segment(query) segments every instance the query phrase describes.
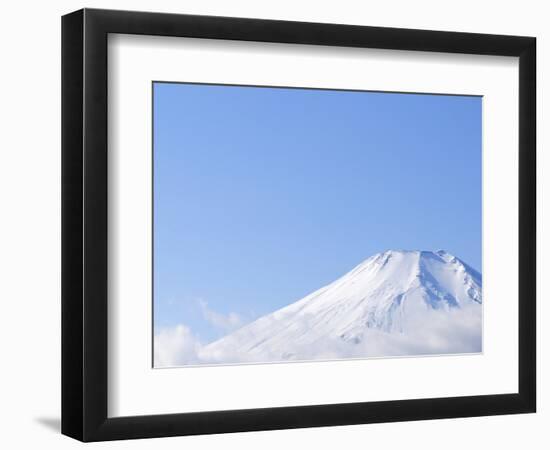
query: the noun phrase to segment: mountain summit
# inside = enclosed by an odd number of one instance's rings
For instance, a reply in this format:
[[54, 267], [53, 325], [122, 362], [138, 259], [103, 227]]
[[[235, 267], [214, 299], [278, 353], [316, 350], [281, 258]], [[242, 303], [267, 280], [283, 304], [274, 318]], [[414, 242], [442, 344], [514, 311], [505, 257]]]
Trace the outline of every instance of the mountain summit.
[[458, 258], [444, 251], [403, 251], [391, 250], [372, 256], [332, 283], [283, 308], [262, 317], [234, 332], [204, 347], [201, 352], [204, 359], [213, 362], [255, 362], [322, 359], [336, 359], [357, 357], [481, 352], [482, 278], [478, 272]]

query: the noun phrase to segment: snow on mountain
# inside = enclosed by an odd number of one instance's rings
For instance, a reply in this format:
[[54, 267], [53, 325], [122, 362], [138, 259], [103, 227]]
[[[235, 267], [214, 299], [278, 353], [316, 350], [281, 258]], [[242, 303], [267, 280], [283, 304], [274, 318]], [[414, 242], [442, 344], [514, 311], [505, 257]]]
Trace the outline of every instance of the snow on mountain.
[[444, 251], [392, 251], [374, 255], [334, 282], [281, 309], [262, 317], [201, 349], [199, 358], [206, 363], [266, 362], [297, 360], [353, 358], [412, 355], [480, 352], [482, 324], [482, 282], [480, 274], [458, 258]]

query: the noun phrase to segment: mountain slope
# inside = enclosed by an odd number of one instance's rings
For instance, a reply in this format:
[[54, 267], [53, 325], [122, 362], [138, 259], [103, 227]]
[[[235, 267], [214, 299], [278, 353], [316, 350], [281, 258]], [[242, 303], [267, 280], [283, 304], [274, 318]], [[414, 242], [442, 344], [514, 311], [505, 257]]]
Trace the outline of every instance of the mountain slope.
[[481, 352], [482, 281], [479, 273], [459, 259], [444, 251], [388, 251], [371, 257], [337, 280], [296, 302], [263, 317], [203, 348], [200, 356], [206, 361], [224, 363], [346, 358], [355, 357], [474, 352]]

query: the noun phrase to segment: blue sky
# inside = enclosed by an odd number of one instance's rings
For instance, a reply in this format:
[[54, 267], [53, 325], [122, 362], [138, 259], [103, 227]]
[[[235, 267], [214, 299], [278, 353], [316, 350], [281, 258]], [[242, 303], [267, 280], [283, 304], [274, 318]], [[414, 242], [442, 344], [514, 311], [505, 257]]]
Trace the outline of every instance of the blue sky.
[[389, 249], [447, 250], [481, 270], [481, 97], [476, 97], [160, 83], [154, 83], [154, 306], [156, 328], [184, 323], [205, 343], [220, 337], [233, 327], [295, 301], [339, 277], [372, 254]]

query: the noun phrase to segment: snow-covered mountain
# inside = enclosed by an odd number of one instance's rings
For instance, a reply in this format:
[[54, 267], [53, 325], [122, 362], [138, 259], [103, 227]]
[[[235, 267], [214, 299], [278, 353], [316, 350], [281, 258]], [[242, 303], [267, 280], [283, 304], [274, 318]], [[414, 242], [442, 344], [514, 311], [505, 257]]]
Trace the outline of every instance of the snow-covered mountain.
[[444, 251], [398, 251], [392, 250], [372, 256], [336, 281], [281, 309], [262, 317], [234, 332], [202, 348], [200, 357], [204, 362], [219, 363], [256, 362], [384, 356], [481, 352], [482, 322], [482, 281], [479, 273], [458, 258]]

